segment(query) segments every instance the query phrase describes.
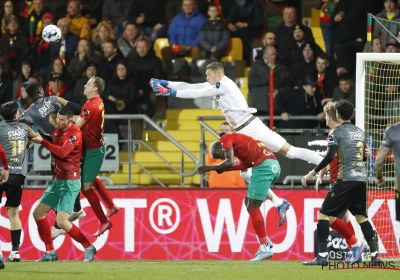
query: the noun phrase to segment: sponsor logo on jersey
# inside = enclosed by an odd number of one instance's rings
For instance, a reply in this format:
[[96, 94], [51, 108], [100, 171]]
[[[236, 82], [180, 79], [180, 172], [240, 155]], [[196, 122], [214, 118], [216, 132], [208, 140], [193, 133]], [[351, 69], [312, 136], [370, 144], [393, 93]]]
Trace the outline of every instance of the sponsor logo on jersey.
[[352, 140], [363, 141], [364, 139], [364, 134], [362, 132], [358, 131], [359, 132], [350, 132], [350, 136]]
[[8, 132], [8, 136], [9, 140], [24, 140], [26, 137], [26, 133], [24, 129], [21, 129], [18, 125], [18, 129], [17, 129], [13, 131]]
[[220, 101], [219, 100], [221, 96], [222, 95], [217, 95], [212, 98], [216, 101]]
[[38, 110], [42, 118], [43, 117], [44, 117], [55, 111], [55, 107], [51, 104], [51, 101], [44, 101], [43, 106], [43, 107]]
[[220, 82], [217, 82], [216, 84], [216, 88], [219, 89], [220, 86]]
[[71, 141], [69, 142], [75, 142], [76, 141], [76, 137], [75, 136], [71, 136], [69, 140]]
[[85, 109], [84, 108], [83, 114], [84, 116], [88, 116], [90, 112], [89, 110]]

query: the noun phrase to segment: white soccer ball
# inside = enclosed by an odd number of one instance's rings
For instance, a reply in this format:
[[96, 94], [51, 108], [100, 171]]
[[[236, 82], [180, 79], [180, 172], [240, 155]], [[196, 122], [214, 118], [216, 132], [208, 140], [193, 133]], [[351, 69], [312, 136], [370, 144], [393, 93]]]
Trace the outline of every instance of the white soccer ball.
[[42, 37], [46, 42], [51, 43], [56, 43], [60, 41], [61, 39], [61, 30], [55, 25], [49, 25], [45, 27], [42, 32]]

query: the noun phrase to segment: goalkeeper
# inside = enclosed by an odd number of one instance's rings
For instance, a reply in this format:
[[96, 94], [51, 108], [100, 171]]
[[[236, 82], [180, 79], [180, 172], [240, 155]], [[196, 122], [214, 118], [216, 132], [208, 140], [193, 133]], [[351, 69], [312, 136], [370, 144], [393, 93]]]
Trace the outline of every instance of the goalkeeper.
[[[222, 111], [223, 115], [236, 132], [242, 134], [246, 134], [259, 140], [269, 148], [272, 152], [277, 153], [292, 159], [300, 159], [317, 164], [321, 161], [322, 157], [315, 152], [307, 149], [299, 148], [292, 146], [280, 135], [272, 131], [258, 118], [253, 115], [257, 110], [253, 108], [249, 108], [243, 95], [235, 83], [225, 75], [223, 65], [218, 62], [213, 62], [206, 66], [206, 83], [190, 84], [182, 82], [172, 82], [164, 80], [151, 79], [150, 84], [158, 96], [168, 96], [193, 99], [203, 97], [212, 97], [218, 104]], [[287, 210], [290, 206], [289, 202], [278, 197], [269, 189], [267, 197], [271, 200], [276, 207], [280, 217], [279, 226], [283, 224]], [[246, 173], [242, 172], [242, 176], [248, 183], [251, 176], [251, 172]]]

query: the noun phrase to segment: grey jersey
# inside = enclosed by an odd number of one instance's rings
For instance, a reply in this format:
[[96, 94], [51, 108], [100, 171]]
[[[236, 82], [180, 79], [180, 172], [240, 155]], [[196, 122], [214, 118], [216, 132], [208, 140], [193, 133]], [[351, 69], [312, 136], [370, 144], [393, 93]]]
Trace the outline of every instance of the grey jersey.
[[398, 122], [388, 127], [385, 131], [383, 135], [382, 145], [386, 147], [391, 148], [393, 152], [395, 161], [396, 175], [397, 183], [399, 183], [400, 181], [400, 122]]
[[49, 96], [45, 97], [38, 98], [27, 110], [26, 109], [18, 121], [31, 125], [35, 125], [42, 133], [47, 134], [52, 134], [57, 127], [56, 119], [59, 109], [67, 104], [67, 101], [61, 98], [54, 96]]
[[337, 145], [338, 147], [337, 151], [338, 159], [338, 175], [337, 179], [340, 179], [344, 181], [366, 181], [367, 177], [367, 173], [365, 168], [364, 159], [365, 136], [363, 131], [356, 126], [350, 123], [343, 123], [332, 131], [328, 139], [328, 146], [333, 145]]
[[15, 121], [11, 121], [0, 124], [0, 142], [6, 152], [9, 166], [9, 170], [10, 174], [20, 174], [24, 176], [28, 175], [27, 174], [28, 160], [28, 151], [27, 146], [29, 139], [30, 130], [28, 125]]

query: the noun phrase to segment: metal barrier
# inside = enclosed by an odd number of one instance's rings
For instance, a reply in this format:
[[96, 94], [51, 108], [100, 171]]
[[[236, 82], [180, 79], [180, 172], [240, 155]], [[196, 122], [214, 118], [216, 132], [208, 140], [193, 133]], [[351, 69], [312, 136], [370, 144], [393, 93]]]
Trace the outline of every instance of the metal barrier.
[[[105, 115], [105, 120], [128, 120], [128, 127], [127, 125], [128, 132], [128, 139], [124, 140], [119, 140], [120, 143], [128, 143], [128, 162], [120, 162], [120, 164], [128, 164], [128, 188], [132, 188], [132, 164], [136, 165], [161, 185], [161, 186], [165, 187], [165, 185], [159, 180], [148, 170], [144, 167], [141, 163], [133, 161], [131, 156], [132, 152], [132, 144], [136, 143], [140, 143], [151, 151], [175, 172], [181, 176], [181, 186], [185, 185], [184, 184], [184, 177], [192, 176], [196, 174], [198, 169], [199, 163], [196, 157], [176, 140], [171, 136], [164, 130], [157, 125], [152, 119], [145, 115]], [[181, 170], [179, 170], [172, 165], [168, 160], [163, 157], [156, 151], [149, 146], [145, 141], [141, 140], [132, 140], [131, 121], [133, 120], [141, 120], [145, 122], [160, 133], [167, 139], [171, 142], [181, 151], [182, 155], [181, 166]], [[196, 164], [193, 170], [189, 172], [184, 172], [184, 153]], [[33, 175], [29, 174], [27, 177], [28, 180], [42, 180], [46, 181], [50, 179], [51, 181], [51, 176], [43, 175]], [[101, 177], [109, 182], [113, 183], [111, 179], [107, 177]]]

